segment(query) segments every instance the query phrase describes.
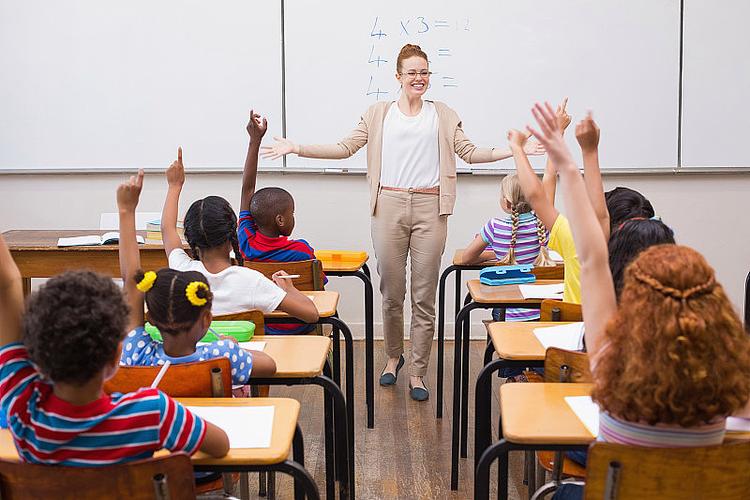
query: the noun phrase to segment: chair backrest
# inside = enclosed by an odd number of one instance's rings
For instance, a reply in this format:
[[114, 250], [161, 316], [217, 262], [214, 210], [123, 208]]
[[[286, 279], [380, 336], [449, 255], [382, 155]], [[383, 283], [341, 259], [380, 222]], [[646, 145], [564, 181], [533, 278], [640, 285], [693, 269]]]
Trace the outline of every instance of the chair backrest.
[[180, 452], [161, 457], [136, 461], [124, 464], [101, 467], [69, 467], [33, 464], [0, 460], [0, 495], [3, 500], [38, 498], [47, 498], [83, 500], [107, 498], [125, 498], [136, 500], [194, 499], [196, 495], [191, 461], [187, 454]]
[[265, 324], [263, 311], [257, 310], [250, 310], [237, 313], [227, 314], [212, 317], [214, 321], [249, 321], [255, 324], [255, 328], [253, 338], [265, 335], [264, 326]]
[[562, 349], [553, 347], [549, 347], [546, 351], [544, 366], [544, 376], [545, 382], [559, 382], [588, 383], [592, 382], [592, 378], [589, 366], [589, 359], [587, 353]]
[[532, 268], [532, 274], [534, 274], [537, 279], [541, 279], [560, 280], [564, 279], [564, 267], [561, 265], [556, 265], [554, 266], [536, 266]]
[[582, 310], [581, 305], [579, 304], [564, 302], [558, 300], [546, 299], [542, 301], [540, 312], [540, 321], [555, 321], [578, 322], [583, 321]]
[[322, 266], [321, 262], [315, 258], [310, 260], [287, 262], [268, 262], [246, 261], [244, 265], [261, 273], [270, 279], [273, 274], [279, 270], [283, 270], [290, 274], [297, 274], [301, 277], [293, 280], [294, 285], [298, 290], [305, 291], [319, 291], [324, 289]]
[[667, 448], [637, 447], [609, 443], [597, 442], [590, 447], [587, 462], [587, 474], [585, 492], [585, 499], [630, 500], [652, 498], [663, 500], [692, 499], [732, 500], [747, 499], [749, 490], [747, 469], [750, 462], [750, 442], [726, 444], [721, 446], [690, 448]]
[[[166, 371], [158, 386], [161, 391], [172, 397], [232, 397], [231, 366], [230, 362], [227, 358], [221, 357], [198, 362], [172, 365]], [[119, 392], [123, 393], [134, 392], [141, 388], [150, 386], [160, 371], [161, 366], [120, 366], [114, 376], [103, 385], [105, 393]]]

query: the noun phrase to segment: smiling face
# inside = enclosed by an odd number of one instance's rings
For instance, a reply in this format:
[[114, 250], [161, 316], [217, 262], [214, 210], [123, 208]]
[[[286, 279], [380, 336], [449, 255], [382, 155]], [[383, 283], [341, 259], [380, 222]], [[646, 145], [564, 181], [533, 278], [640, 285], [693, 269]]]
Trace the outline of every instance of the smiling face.
[[404, 59], [401, 63], [400, 71], [396, 75], [397, 80], [401, 83], [402, 91], [409, 97], [420, 97], [426, 92], [429, 85], [429, 68], [428, 61], [424, 58], [420, 56], [412, 56]]

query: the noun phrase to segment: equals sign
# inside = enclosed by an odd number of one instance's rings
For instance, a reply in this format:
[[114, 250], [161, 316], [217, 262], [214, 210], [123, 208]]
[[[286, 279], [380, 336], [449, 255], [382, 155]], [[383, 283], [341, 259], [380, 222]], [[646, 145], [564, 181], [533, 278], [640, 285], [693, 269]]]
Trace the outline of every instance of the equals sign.
[[458, 83], [457, 83], [455, 78], [446, 76], [443, 76], [442, 79], [444, 88], [456, 88], [458, 87]]
[[451, 51], [451, 49], [445, 48], [438, 48], [438, 56], [444, 56], [448, 57], [452, 56]]
[[449, 26], [449, 22], [446, 20], [436, 20], [434, 23], [435, 28], [448, 28]]

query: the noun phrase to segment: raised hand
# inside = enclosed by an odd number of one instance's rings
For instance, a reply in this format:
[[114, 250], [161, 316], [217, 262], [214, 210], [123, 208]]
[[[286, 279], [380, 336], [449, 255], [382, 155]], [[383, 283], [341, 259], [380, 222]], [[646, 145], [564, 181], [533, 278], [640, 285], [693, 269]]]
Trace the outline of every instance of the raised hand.
[[593, 120], [592, 113], [589, 111], [584, 119], [577, 124], [575, 131], [577, 140], [581, 148], [584, 153], [590, 152], [594, 152], [597, 150], [600, 136], [600, 130], [595, 121]]
[[577, 169], [570, 152], [563, 138], [561, 129], [557, 121], [554, 110], [546, 101], [545, 104], [536, 103], [532, 110], [532, 112], [539, 126], [541, 131], [538, 131], [527, 125], [527, 130], [544, 146], [554, 167], [558, 172], [562, 169], [571, 167]]
[[265, 134], [267, 130], [267, 122], [266, 118], [260, 119], [260, 115], [251, 110], [250, 113], [250, 119], [246, 127], [246, 129], [251, 139], [251, 143], [260, 144], [261, 139]]
[[141, 168], [135, 176], [131, 176], [128, 181], [120, 185], [117, 190], [117, 201], [118, 207], [121, 212], [135, 212], [139, 199], [143, 184], [144, 171]]
[[169, 186], [182, 187], [185, 181], [185, 176], [184, 167], [182, 159], [182, 150], [179, 146], [177, 160], [173, 162], [168, 168], [166, 172], [167, 181]]
[[559, 127], [563, 133], [571, 122], [571, 116], [567, 113], [566, 106], [567, 108], [568, 97], [565, 97], [561, 103], [558, 106], [555, 112], [556, 117]]
[[275, 160], [290, 153], [298, 154], [298, 148], [293, 142], [285, 138], [275, 137], [273, 138], [275, 142], [272, 146], [267, 146], [261, 147], [262, 157], [265, 159]]
[[515, 129], [510, 129], [507, 134], [507, 138], [511, 147], [524, 148], [527, 142], [530, 133], [525, 133]]

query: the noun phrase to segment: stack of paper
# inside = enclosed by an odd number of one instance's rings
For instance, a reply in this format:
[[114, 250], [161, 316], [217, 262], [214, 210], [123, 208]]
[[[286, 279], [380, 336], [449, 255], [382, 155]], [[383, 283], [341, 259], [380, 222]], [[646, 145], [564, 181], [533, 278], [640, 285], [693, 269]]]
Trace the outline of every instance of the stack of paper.
[[583, 322], [576, 322], [574, 323], [564, 324], [557, 326], [541, 328], [534, 328], [533, 333], [545, 349], [553, 347], [575, 351], [583, 350]]
[[527, 285], [519, 285], [519, 289], [525, 300], [526, 299], [556, 299], [561, 300], [563, 292], [564, 285], [561, 283], [558, 284], [540, 285], [535, 284]]
[[564, 398], [567, 403], [589, 432], [595, 437], [597, 437], [599, 433], [599, 417], [600, 409], [597, 404], [593, 402], [590, 396], [571, 396]]
[[186, 406], [190, 411], [202, 418], [212, 423], [225, 431], [229, 438], [230, 448], [269, 448], [271, 444], [271, 439], [273, 427], [274, 412], [275, 408], [271, 406], [221, 406], [217, 407], [209, 406]]

